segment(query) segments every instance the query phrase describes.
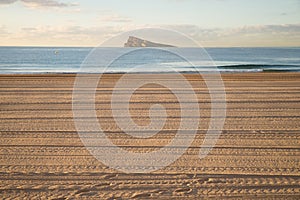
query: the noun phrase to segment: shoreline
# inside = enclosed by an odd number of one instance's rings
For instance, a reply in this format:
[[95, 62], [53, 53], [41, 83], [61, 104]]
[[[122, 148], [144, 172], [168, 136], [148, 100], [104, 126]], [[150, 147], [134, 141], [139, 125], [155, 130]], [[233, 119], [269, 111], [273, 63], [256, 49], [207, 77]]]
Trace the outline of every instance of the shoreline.
[[[0, 74], [0, 77], [9, 76], [58, 76], [67, 76], [86, 75], [114, 75], [133, 74], [138, 74], [157, 75], [163, 75], [174, 74], [176, 73], [168, 72], [148, 72], [150, 73], [144, 72], [135, 72], [125, 73], [119, 72], [115, 73], [113, 72], [111, 73], [24, 73]], [[177, 72], [180, 74], [188, 75], [215, 74], [225, 75], [244, 74], [248, 74], [250, 75], [257, 74], [300, 74], [300, 71], [288, 71], [282, 70], [284, 71], [274, 70], [266, 70], [268, 71], [248, 72]]]

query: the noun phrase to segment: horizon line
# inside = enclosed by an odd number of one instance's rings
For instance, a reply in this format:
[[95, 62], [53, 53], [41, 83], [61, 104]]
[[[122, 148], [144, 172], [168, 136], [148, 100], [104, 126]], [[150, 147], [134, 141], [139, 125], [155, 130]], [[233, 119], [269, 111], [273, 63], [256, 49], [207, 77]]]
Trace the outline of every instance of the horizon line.
[[[46, 46], [40, 45], [8, 45], [10, 46], [4, 45], [0, 45], [0, 48], [7, 47], [23, 47], [40, 48], [97, 48], [102, 46], [100, 46], [63, 46], [58, 46], [44, 45]], [[300, 48], [300, 44], [299, 46], [199, 46], [199, 48]], [[103, 46], [105, 48], [129, 48], [127, 47], [121, 47], [123, 46], [117, 47], [107, 47]], [[198, 48], [196, 47], [176, 47], [179, 48]], [[142, 47], [140, 48], [144, 48], [146, 47]], [[139, 48], [138, 46], [137, 48]]]

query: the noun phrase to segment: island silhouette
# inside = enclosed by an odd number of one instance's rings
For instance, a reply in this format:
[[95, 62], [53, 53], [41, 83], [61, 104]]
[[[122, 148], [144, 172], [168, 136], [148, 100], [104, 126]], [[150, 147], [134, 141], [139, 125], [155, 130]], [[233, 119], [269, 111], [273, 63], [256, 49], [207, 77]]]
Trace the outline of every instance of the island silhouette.
[[124, 45], [124, 47], [176, 47], [171, 45], [165, 44], [157, 43], [142, 39], [132, 36], [129, 36], [129, 37], [127, 41]]

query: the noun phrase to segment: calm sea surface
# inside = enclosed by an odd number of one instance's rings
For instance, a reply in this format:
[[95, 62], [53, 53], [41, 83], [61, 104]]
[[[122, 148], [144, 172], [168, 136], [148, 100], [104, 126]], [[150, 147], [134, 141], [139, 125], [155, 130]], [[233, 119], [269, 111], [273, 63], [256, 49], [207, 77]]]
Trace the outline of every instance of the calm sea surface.
[[[200, 56], [197, 56], [197, 49], [189, 48], [185, 48], [185, 53], [191, 55], [188, 59], [192, 59], [195, 68], [199, 71], [210, 71], [217, 70], [223, 72], [249, 72], [272, 71], [300, 71], [300, 48], [206, 48], [205, 50], [212, 60], [207, 60]], [[99, 69], [103, 68], [96, 58], [92, 64], [86, 69], [79, 69], [93, 48], [72, 48], [50, 47], [0, 47], [0, 74], [57, 73], [73, 73], [84, 72], [88, 73], [99, 72]], [[141, 66], [135, 71], [140, 72], [168, 72], [170, 67], [179, 72], [193, 72], [194, 70], [187, 62], [176, 56], [167, 52], [153, 49], [144, 48], [143, 50], [137, 50], [134, 54], [123, 56], [111, 64], [105, 71], [106, 73], [129, 72], [134, 65]], [[128, 51], [128, 48], [103, 48], [103, 51], [112, 50], [122, 52]]]

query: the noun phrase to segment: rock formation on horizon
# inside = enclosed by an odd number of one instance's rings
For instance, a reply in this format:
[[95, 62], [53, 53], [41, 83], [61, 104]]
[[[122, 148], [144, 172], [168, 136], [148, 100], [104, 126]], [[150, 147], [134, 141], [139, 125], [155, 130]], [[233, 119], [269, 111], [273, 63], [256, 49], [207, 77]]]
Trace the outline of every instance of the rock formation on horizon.
[[141, 39], [133, 36], [129, 36], [128, 40], [127, 41], [124, 45], [124, 47], [175, 47], [175, 46], [164, 44], [156, 43]]

